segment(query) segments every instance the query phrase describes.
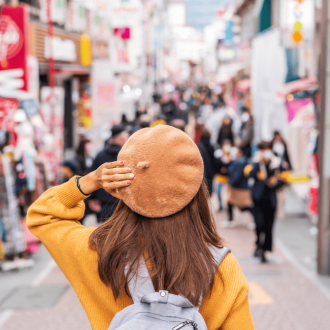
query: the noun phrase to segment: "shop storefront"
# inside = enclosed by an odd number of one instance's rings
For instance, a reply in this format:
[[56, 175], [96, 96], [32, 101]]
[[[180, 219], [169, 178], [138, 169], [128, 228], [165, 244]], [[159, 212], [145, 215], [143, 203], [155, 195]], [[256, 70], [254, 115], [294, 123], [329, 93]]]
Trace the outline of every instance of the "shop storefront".
[[[56, 159], [62, 159], [63, 155], [67, 158], [71, 156], [74, 148], [77, 137], [77, 127], [84, 125], [90, 125], [87, 119], [78, 118], [73, 114], [79, 105], [81, 114], [81, 100], [86, 100], [90, 85], [91, 46], [90, 41], [88, 36], [68, 32], [54, 28], [52, 42], [51, 44], [46, 26], [35, 23], [30, 23], [30, 54], [36, 57], [39, 63], [41, 112], [49, 119], [49, 130], [54, 133], [56, 148], [60, 154], [56, 155]], [[54, 60], [55, 88], [54, 99], [52, 100], [50, 96], [49, 79], [49, 58], [52, 56]], [[83, 112], [83, 117], [90, 116], [88, 111]]]

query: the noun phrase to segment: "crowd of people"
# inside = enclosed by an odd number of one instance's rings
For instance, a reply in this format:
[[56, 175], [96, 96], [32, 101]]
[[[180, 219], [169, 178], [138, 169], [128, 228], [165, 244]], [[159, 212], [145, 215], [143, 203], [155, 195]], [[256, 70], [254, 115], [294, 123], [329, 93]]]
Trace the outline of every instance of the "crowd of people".
[[[267, 262], [266, 252], [272, 250], [273, 225], [277, 208], [277, 195], [281, 193], [285, 184], [285, 172], [292, 169], [286, 144], [280, 132], [275, 131], [272, 141], [260, 141], [258, 145], [254, 145], [254, 123], [250, 108], [243, 106], [238, 113], [226, 104], [223, 94], [216, 94], [203, 87], [198, 90], [179, 90], [172, 94], [160, 95], [154, 95], [152, 114], [138, 104], [136, 105], [135, 120], [129, 121], [124, 113], [121, 122], [111, 128], [111, 137], [104, 143], [104, 147], [93, 160], [89, 157], [90, 141], [82, 135], [77, 151], [75, 160], [63, 162], [63, 177], [65, 182], [76, 174], [83, 175], [95, 170], [104, 163], [116, 161], [119, 151], [131, 135], [140, 129], [147, 127], [153, 127], [159, 124], [166, 124], [177, 128], [189, 134], [197, 145], [204, 163], [204, 177], [210, 196], [214, 192], [217, 196], [219, 204], [219, 213], [225, 209], [228, 214], [228, 220], [222, 225], [233, 226], [233, 211], [235, 207], [251, 213], [254, 219], [256, 235], [256, 248], [253, 256], [260, 258], [261, 262]], [[86, 207], [86, 214], [95, 213], [100, 224], [112, 215], [118, 203], [117, 199], [101, 188], [96, 191], [85, 201]], [[284, 212], [279, 210], [278, 215]]]

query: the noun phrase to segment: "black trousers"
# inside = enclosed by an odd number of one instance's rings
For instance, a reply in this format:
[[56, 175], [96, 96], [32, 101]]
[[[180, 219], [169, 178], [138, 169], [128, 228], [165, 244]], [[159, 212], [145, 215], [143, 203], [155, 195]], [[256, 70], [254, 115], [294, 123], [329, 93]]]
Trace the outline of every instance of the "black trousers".
[[273, 207], [269, 199], [263, 199], [259, 201], [254, 201], [253, 214], [256, 226], [256, 245], [264, 251], [272, 251], [273, 237], [273, 227], [275, 215], [276, 208]]

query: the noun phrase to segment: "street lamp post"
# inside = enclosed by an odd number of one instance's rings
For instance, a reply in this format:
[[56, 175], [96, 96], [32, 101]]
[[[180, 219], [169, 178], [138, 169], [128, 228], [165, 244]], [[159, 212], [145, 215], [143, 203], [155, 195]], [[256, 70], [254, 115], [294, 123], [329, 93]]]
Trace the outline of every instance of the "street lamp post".
[[318, 273], [325, 275], [330, 275], [330, 191], [330, 48], [330, 4], [327, 0], [323, 0], [322, 15], [322, 21], [321, 42], [322, 46], [321, 51], [320, 74], [321, 102], [319, 151], [320, 157], [320, 179], [319, 202], [318, 255]]

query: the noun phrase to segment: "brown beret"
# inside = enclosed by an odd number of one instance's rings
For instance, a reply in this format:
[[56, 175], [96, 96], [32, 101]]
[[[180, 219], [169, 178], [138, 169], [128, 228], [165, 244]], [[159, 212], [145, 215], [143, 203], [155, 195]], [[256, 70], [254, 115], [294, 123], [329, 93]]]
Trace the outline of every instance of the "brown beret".
[[125, 167], [129, 167], [135, 176], [130, 186], [119, 189], [119, 194], [124, 203], [128, 206], [135, 212], [149, 218], [156, 218], [169, 216], [183, 209], [193, 198], [197, 193], [201, 185], [203, 178], [203, 161], [198, 148], [188, 135], [179, 129], [165, 125], [158, 125], [153, 128], [145, 128], [138, 131], [131, 136], [121, 150], [118, 156], [118, 161], [124, 161]]

